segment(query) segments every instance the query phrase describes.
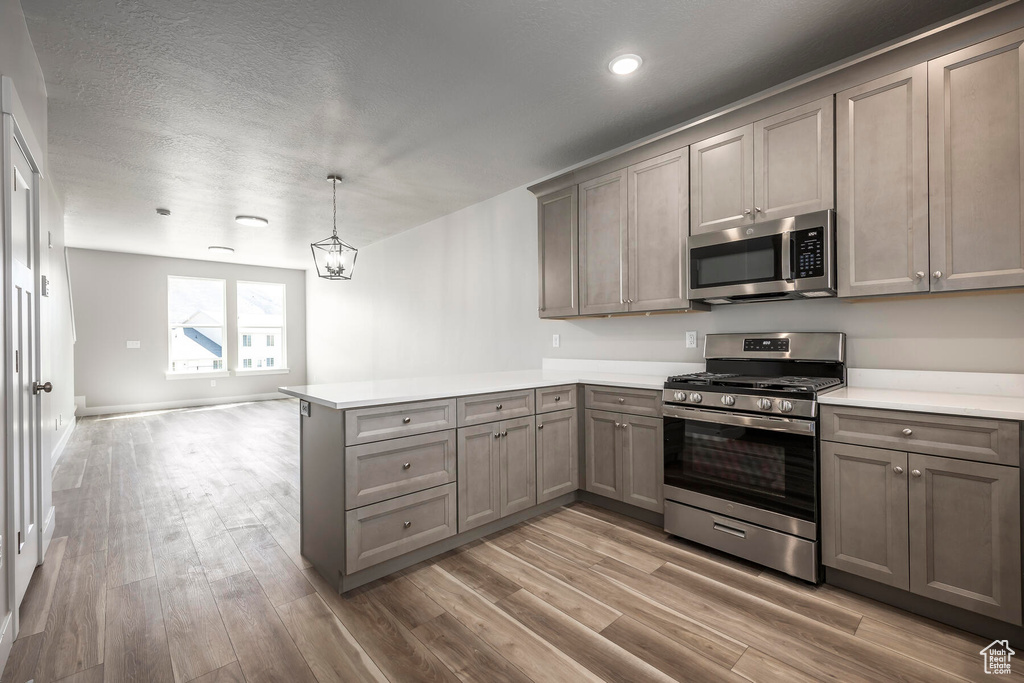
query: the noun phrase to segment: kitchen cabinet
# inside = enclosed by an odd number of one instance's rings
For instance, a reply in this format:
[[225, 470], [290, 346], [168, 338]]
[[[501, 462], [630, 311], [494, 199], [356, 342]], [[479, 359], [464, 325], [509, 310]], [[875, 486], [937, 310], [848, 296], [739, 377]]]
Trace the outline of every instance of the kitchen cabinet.
[[579, 489], [579, 459], [577, 410], [569, 409], [537, 415], [536, 490], [537, 503], [541, 503]]
[[834, 157], [833, 98], [829, 96], [713, 137], [691, 146], [691, 207], [690, 234], [697, 234], [715, 231], [827, 209], [834, 208], [833, 173]]
[[514, 512], [536, 505], [536, 451], [534, 417], [521, 418], [458, 429], [458, 527], [460, 532], [494, 521]]
[[662, 512], [664, 501], [662, 488], [664, 467], [662, 419], [593, 410], [585, 411], [585, 490], [647, 509]]
[[842, 297], [921, 292], [929, 292], [927, 66], [922, 64], [844, 91], [837, 95], [836, 131], [838, 296]]
[[626, 298], [628, 264], [627, 249], [627, 170], [623, 169], [581, 184], [579, 188], [580, 313], [584, 315], [623, 312], [628, 310]]
[[1018, 286], [1024, 285], [1024, 184], [1024, 67], [1024, 30], [1017, 30], [928, 62], [929, 122], [931, 291], [943, 291]]
[[579, 311], [579, 301], [577, 285], [578, 245], [578, 210], [577, 187], [575, 185], [538, 198], [539, 290], [539, 314], [541, 318], [559, 318], [577, 315]]

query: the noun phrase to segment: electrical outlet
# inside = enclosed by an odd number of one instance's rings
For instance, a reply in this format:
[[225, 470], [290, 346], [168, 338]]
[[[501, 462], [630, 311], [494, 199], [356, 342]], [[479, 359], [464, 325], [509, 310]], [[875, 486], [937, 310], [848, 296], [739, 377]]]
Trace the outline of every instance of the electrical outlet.
[[216, 387], [217, 385], [217, 383], [215, 379], [211, 379], [210, 384], [211, 387]]
[[686, 339], [686, 348], [697, 348], [698, 331], [687, 331], [685, 339]]
[[553, 348], [559, 348], [560, 346], [560, 335], [558, 334], [553, 334], [552, 337], [552, 344]]
[[141, 342], [138, 340], [127, 340], [126, 343], [126, 349], [141, 349]]

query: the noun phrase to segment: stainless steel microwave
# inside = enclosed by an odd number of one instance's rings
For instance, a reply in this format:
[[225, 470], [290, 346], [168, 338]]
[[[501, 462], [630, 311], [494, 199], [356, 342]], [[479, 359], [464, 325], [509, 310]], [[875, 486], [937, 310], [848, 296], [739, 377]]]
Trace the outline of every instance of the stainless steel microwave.
[[835, 218], [833, 209], [692, 236], [688, 241], [689, 273], [687, 292], [690, 300], [719, 304], [835, 296]]

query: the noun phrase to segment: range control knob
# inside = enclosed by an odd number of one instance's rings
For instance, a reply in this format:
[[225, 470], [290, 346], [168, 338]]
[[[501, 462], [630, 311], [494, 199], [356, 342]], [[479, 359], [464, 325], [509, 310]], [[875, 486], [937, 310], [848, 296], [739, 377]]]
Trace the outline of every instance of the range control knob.
[[779, 405], [779, 410], [784, 413], [788, 413], [792, 411], [794, 406], [790, 401], [786, 400], [782, 400]]
[[773, 401], [769, 398], [760, 398], [757, 402], [757, 407], [763, 411], [770, 411], [773, 406]]
[[694, 392], [689, 395], [689, 401], [695, 403], [700, 403], [702, 400], [702, 394]]
[[685, 393], [680, 391], [675, 391], [674, 394], [674, 399], [677, 401], [685, 401]]
[[727, 406], [731, 406], [735, 405], [735, 397], [731, 395], [724, 395], [721, 399], [722, 404]]

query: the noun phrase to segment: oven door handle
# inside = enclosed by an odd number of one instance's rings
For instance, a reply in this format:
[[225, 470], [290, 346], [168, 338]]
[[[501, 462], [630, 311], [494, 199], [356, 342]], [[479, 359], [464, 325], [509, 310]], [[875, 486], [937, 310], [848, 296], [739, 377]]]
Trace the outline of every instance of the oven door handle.
[[801, 420], [789, 418], [772, 418], [755, 415], [751, 415], [703, 410], [673, 406], [665, 404], [663, 408], [663, 415], [667, 417], [754, 428], [775, 431], [812, 435], [816, 434], [816, 423], [811, 420]]

